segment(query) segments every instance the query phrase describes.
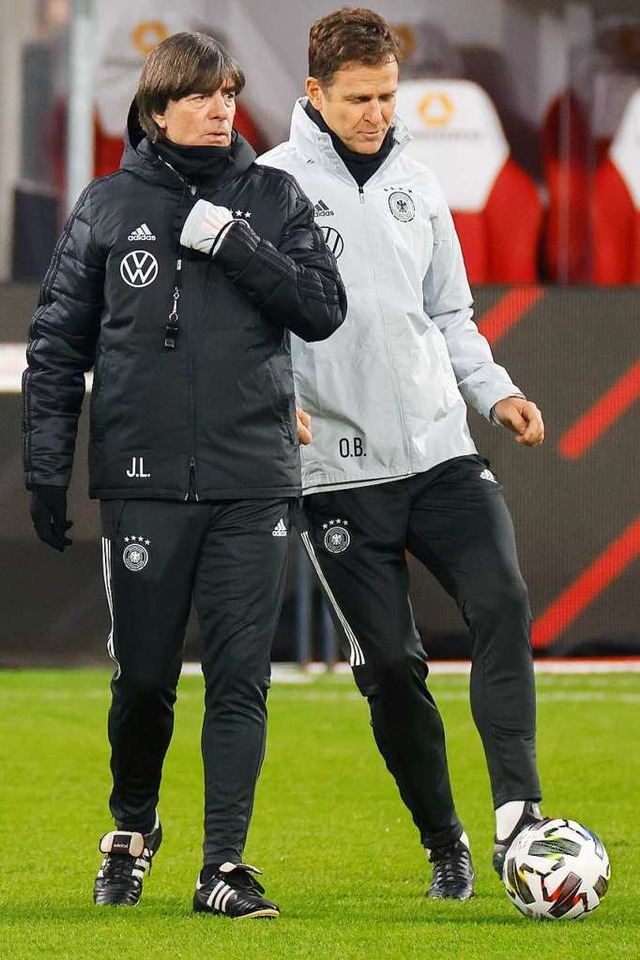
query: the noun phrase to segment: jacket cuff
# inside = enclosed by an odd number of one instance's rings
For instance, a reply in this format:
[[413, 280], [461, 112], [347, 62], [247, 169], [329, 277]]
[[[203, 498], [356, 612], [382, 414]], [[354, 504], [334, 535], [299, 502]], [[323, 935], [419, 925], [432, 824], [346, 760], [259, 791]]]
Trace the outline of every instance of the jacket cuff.
[[[224, 244], [220, 244], [216, 254], [216, 261], [222, 265], [230, 267], [235, 271], [241, 271], [249, 262], [254, 255], [260, 243], [260, 238], [245, 220], [232, 220], [224, 232]], [[216, 239], [217, 244], [220, 235]], [[233, 225], [233, 229], [229, 228]]]
[[233, 219], [224, 224], [216, 236], [209, 255], [213, 258], [217, 255], [223, 242], [224, 242], [233, 226], [241, 222], [240, 220]]

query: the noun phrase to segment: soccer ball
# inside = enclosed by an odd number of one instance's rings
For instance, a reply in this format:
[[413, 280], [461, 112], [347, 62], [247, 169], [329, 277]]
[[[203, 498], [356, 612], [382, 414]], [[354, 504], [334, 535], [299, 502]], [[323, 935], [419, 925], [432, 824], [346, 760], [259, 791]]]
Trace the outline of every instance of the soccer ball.
[[584, 826], [574, 820], [559, 819], [546, 819], [524, 829], [517, 835], [506, 854], [503, 871], [503, 879], [508, 896], [519, 910], [528, 917], [540, 919], [577, 919], [596, 909], [607, 890], [610, 877], [610, 864], [605, 848], [597, 836]]

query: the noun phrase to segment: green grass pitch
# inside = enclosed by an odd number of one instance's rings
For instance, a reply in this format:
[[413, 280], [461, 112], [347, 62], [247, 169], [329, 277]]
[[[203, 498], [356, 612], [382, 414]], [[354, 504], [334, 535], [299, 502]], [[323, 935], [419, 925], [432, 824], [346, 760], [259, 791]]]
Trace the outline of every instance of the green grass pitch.
[[638, 745], [639, 674], [539, 676], [539, 753], [547, 813], [580, 819], [603, 838], [612, 862], [612, 884], [600, 908], [580, 922], [537, 923], [523, 918], [509, 902], [491, 868], [493, 821], [486, 771], [469, 709], [465, 676], [435, 675], [431, 684], [445, 719], [453, 784], [460, 814], [471, 840], [477, 876], [476, 898], [466, 903], [431, 902], [423, 896], [430, 872], [415, 830], [373, 745], [366, 707], [347, 677], [321, 677], [302, 684], [275, 683], [271, 691], [269, 742], [245, 859], [264, 868], [268, 895], [280, 905], [283, 916], [275, 922], [237, 921], [191, 914], [191, 893], [200, 862], [202, 787], [199, 740], [202, 705], [202, 678], [187, 676], [181, 680], [174, 739], [165, 768], [160, 810], [166, 837], [137, 909], [96, 909], [91, 902], [92, 880], [99, 864], [98, 838], [111, 827], [106, 805], [109, 785], [106, 721], [109, 676], [107, 671], [0, 672], [0, 959], [5, 960], [51, 960], [224, 958], [237, 960], [383, 958], [482, 958], [586, 960], [640, 957], [639, 838], [640, 752]]

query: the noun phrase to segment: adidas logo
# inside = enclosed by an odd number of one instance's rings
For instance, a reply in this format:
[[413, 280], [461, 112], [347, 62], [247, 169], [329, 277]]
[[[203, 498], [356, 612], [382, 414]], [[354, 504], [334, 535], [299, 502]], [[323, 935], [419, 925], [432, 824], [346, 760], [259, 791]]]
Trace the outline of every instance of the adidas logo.
[[480, 474], [480, 478], [489, 481], [493, 483], [497, 483], [498, 482], [496, 478], [492, 472], [488, 469], [484, 469]]
[[151, 231], [145, 222], [130, 233], [127, 239], [130, 241], [154, 241], [157, 239], [155, 235], [151, 233]]
[[335, 216], [334, 211], [329, 208], [324, 201], [320, 200], [314, 205], [314, 213], [316, 217], [329, 216]]
[[285, 523], [282, 517], [272, 532], [272, 536], [277, 537], [287, 537], [288, 533]]

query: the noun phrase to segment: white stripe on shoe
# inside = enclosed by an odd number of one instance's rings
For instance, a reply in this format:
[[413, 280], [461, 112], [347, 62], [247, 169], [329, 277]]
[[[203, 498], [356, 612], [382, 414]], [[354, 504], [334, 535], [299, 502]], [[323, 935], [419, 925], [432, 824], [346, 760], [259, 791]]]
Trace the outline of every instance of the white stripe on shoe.
[[231, 888], [225, 883], [221, 883], [219, 890], [214, 902], [214, 908], [220, 912], [222, 907], [223, 902], [227, 899], [231, 892]]
[[218, 882], [212, 891], [207, 899], [207, 904], [210, 908], [214, 908], [214, 900], [218, 892], [223, 885], [224, 887], [223, 881], [218, 881]]
[[229, 888], [229, 892], [227, 893], [220, 906], [220, 912], [225, 913], [226, 911], [226, 906], [233, 893], [233, 889]]

